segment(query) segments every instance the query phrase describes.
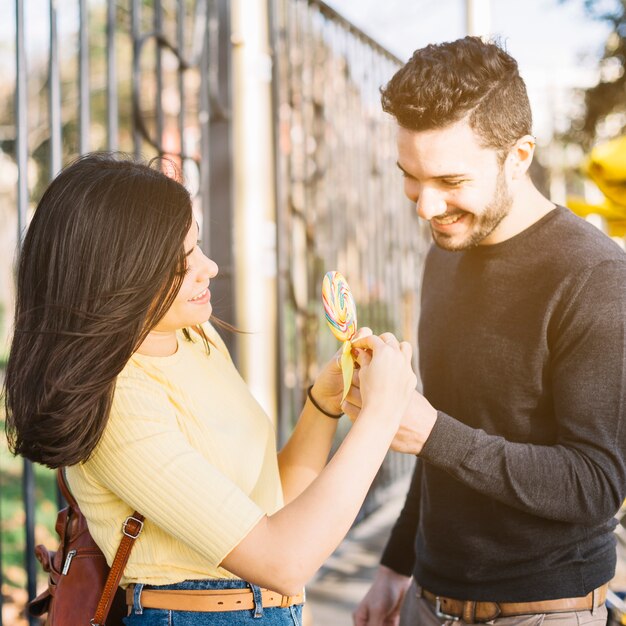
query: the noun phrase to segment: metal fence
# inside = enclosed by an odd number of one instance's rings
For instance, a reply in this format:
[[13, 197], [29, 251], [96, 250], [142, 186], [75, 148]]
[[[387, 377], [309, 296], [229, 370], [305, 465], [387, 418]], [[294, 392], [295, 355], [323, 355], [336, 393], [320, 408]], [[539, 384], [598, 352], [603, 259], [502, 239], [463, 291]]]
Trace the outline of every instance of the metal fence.
[[[203, 237], [223, 271], [211, 287], [216, 301], [228, 301], [232, 282], [231, 208], [232, 204], [229, 61], [229, 4], [227, 0], [15, 0], [13, 29], [0, 50], [0, 62], [5, 71], [0, 87], [0, 158], [4, 171], [14, 171], [17, 185], [3, 185], [0, 175], [0, 204], [4, 207], [17, 207], [17, 213], [2, 215], [2, 236], [7, 242], [2, 263], [5, 273], [11, 273], [13, 250], [18, 246], [31, 213], [48, 181], [71, 159], [90, 150], [121, 151], [145, 158], [164, 157], [162, 167], [179, 169], [192, 193]], [[25, 537], [25, 563], [28, 598], [35, 595], [37, 566], [34, 556], [36, 482], [32, 465], [25, 461], [22, 471]], [[1, 283], [6, 318], [11, 307], [11, 279], [5, 275]], [[232, 322], [232, 307], [227, 306], [220, 314], [225, 321]], [[4, 466], [2, 478], [8, 482], [12, 475]], [[15, 235], [12, 242], [7, 234], [9, 227]], [[7, 567], [2, 567], [3, 584]]]
[[[221, 270], [212, 287], [215, 302], [224, 304], [217, 314], [226, 321], [235, 322], [232, 206], [233, 202], [231, 123], [231, 49], [228, 0], [15, 0], [8, 46], [0, 46], [0, 67], [6, 77], [0, 81], [0, 198], [0, 292], [10, 293], [12, 258], [34, 206], [50, 178], [74, 156], [92, 150], [117, 150], [146, 157], [163, 156], [182, 170], [193, 195], [203, 239]], [[331, 268], [345, 273], [357, 298], [360, 325], [370, 325], [376, 333], [389, 329], [408, 339], [415, 340], [421, 267], [429, 239], [402, 193], [401, 178], [396, 168], [394, 130], [380, 110], [378, 91], [401, 62], [320, 0], [267, 0], [271, 17], [275, 119], [278, 298], [278, 425], [280, 441], [287, 438], [303, 400], [303, 391], [315, 375], [320, 355], [333, 353], [337, 346], [322, 322], [319, 304], [322, 275]], [[37, 567], [33, 558], [36, 488], [33, 467], [25, 462], [22, 476], [28, 597], [35, 594]], [[360, 514], [364, 515], [378, 506], [385, 487], [411, 468], [413, 459], [390, 453]], [[3, 480], [12, 477], [3, 468]], [[0, 562], [4, 582], [6, 565]], [[10, 296], [3, 306], [10, 309]]]
[[[332, 354], [338, 345], [327, 329], [319, 303], [323, 273], [334, 268], [345, 275], [355, 295], [360, 326], [369, 326], [376, 332], [392, 331], [415, 344], [422, 263], [431, 238], [403, 193], [400, 173], [396, 166], [394, 123], [381, 111], [379, 91], [402, 62], [320, 0], [272, 0], [277, 163], [279, 292], [281, 337], [280, 350], [281, 435], [286, 438], [306, 390], [317, 370], [320, 354]], [[412, 457], [389, 453], [360, 515], [365, 515], [380, 504], [382, 489], [414, 466]]]

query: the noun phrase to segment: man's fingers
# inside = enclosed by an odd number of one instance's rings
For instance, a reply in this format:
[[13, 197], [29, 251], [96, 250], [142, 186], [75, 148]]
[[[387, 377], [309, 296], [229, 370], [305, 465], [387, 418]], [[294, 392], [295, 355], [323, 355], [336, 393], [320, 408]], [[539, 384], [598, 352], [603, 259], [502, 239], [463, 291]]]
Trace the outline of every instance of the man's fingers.
[[360, 390], [358, 388], [351, 386], [344, 400], [357, 407], [362, 407], [362, 400]]
[[352, 613], [353, 621], [353, 626], [367, 626], [369, 618], [369, 612], [366, 606], [361, 605]]
[[410, 343], [405, 341], [404, 341], [399, 344], [399, 346], [401, 351], [405, 357], [409, 364], [412, 360], [412, 347]]
[[345, 399], [341, 406], [341, 410], [345, 413], [344, 414], [348, 416], [351, 421], [355, 421], [357, 419], [360, 412], [360, 407], [356, 406]]

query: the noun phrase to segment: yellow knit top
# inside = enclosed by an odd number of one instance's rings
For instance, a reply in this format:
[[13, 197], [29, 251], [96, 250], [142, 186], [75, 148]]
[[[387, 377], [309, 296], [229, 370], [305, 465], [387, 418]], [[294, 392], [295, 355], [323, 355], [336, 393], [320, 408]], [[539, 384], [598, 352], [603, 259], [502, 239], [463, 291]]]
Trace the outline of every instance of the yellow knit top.
[[136, 509], [146, 517], [144, 529], [134, 546], [121, 585], [137, 582], [160, 585], [191, 579], [236, 578], [218, 565], [265, 514], [271, 514], [283, 506], [273, 425], [251, 394], [231, 361], [225, 346], [213, 328], [208, 323], [203, 328], [213, 343], [209, 355], [197, 334], [191, 343], [180, 332], [177, 353], [166, 357], [153, 357], [135, 354], [118, 377], [110, 416], [102, 438], [89, 460], [67, 469], [68, 482], [87, 520], [91, 534], [111, 564], [121, 538], [121, 526], [124, 519]]

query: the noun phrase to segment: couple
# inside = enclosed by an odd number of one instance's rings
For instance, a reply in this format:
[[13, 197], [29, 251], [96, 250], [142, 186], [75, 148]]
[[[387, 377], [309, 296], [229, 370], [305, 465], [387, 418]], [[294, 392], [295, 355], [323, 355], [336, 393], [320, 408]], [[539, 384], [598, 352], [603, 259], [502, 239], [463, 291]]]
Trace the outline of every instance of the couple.
[[[251, 397], [211, 322], [210, 282], [219, 269], [202, 251], [188, 193], [181, 184], [146, 166], [101, 155], [86, 156], [64, 170], [46, 190], [27, 232], [20, 259], [15, 327], [5, 382], [9, 440], [14, 451], [51, 467], [63, 466], [95, 540], [111, 561], [120, 539], [120, 524], [135, 508], [146, 517], [145, 528], [131, 555], [121, 583], [133, 588], [127, 626], [229, 624], [301, 624], [302, 587], [346, 534], [389, 447], [418, 457], [407, 501], [386, 548], [374, 584], [354, 614], [355, 624], [372, 626], [491, 622], [498, 624], [601, 624], [607, 621], [603, 595], [615, 569], [614, 517], [626, 493], [623, 420], [626, 409], [626, 258], [607, 237], [540, 194], [527, 175], [534, 151], [529, 103], [515, 60], [497, 45], [470, 37], [418, 50], [382, 91], [383, 108], [397, 120], [398, 165], [404, 178], [404, 189], [420, 216], [430, 222], [434, 244], [425, 265], [419, 335], [419, 362], [424, 394], [416, 392], [410, 346], [387, 333], [377, 337], [365, 330], [354, 344], [358, 370], [345, 402], [341, 403], [342, 377], [336, 359], [331, 359], [314, 382], [290, 440], [277, 454], [272, 423]], [[350, 431], [330, 462], [326, 460], [341, 412], [354, 420]], [[179, 608], [193, 593], [194, 611]]]

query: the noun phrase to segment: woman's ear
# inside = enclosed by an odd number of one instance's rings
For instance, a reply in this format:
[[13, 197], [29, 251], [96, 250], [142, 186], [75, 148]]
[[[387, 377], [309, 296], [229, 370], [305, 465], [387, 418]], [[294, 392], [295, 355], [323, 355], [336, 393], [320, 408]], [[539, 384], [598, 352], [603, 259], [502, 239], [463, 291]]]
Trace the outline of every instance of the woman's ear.
[[524, 177], [528, 171], [533, 159], [535, 148], [535, 138], [531, 135], [525, 135], [517, 141], [511, 149], [507, 158], [509, 165], [509, 171], [513, 179], [520, 179]]

